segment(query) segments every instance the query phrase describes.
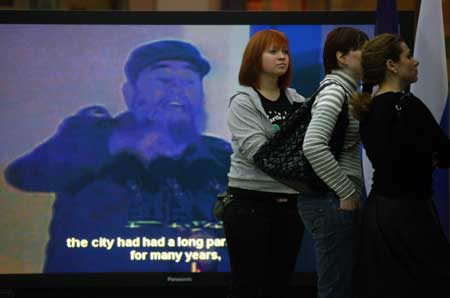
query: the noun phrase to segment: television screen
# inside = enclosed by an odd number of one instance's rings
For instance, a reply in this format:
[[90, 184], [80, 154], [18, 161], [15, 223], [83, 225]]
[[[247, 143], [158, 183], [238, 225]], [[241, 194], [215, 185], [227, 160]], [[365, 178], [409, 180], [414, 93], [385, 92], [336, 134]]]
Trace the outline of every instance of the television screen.
[[[292, 86], [305, 96], [311, 95], [324, 75], [321, 49], [328, 32], [339, 25], [357, 27], [373, 37], [375, 14], [370, 12], [260, 13], [218, 12], [191, 13], [73, 12], [0, 12], [0, 166], [0, 288], [50, 286], [69, 276], [74, 286], [94, 282], [85, 276], [98, 277], [104, 283], [162, 284], [173, 283], [225, 283], [230, 269], [222, 223], [213, 216], [212, 210], [217, 194], [226, 190], [231, 147], [226, 117], [229, 100], [238, 86], [238, 74], [244, 48], [251, 35], [262, 29], [273, 28], [284, 32], [289, 39], [293, 68]], [[296, 281], [314, 280], [315, 260], [311, 236], [305, 233], [296, 268]], [[401, 33], [411, 45], [413, 13], [401, 12]]]

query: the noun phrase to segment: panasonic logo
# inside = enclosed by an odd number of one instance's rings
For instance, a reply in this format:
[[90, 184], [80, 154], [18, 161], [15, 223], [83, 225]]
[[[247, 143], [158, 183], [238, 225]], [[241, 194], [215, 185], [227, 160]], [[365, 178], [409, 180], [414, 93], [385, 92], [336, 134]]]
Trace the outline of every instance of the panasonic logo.
[[169, 277], [171, 276], [167, 277], [167, 281], [170, 282], [192, 282], [193, 280], [193, 278], [191, 277]]

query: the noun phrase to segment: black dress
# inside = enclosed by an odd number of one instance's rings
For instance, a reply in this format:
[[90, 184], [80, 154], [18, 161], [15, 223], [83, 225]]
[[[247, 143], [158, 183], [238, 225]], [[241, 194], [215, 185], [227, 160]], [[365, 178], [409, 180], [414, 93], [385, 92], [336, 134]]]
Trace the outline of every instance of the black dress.
[[448, 240], [442, 230], [432, 199], [432, 156], [434, 155], [439, 167], [450, 167], [450, 141], [444, 134], [430, 112], [420, 100], [411, 94], [389, 92], [374, 97], [369, 114], [360, 123], [361, 140], [374, 169], [372, 190], [362, 212], [361, 233], [355, 265], [354, 292], [356, 297], [427, 297], [439, 293], [439, 297], [450, 297], [450, 246]]

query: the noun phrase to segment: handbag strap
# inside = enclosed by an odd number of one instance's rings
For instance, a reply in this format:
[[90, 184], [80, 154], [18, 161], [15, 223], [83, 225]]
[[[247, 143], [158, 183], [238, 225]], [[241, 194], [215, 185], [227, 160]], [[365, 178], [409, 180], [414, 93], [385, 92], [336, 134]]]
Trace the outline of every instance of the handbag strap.
[[[332, 134], [331, 138], [329, 142], [330, 148], [334, 148], [334, 154], [337, 159], [342, 151], [343, 147], [344, 137], [345, 139], [346, 130], [349, 124], [348, 117], [348, 93], [345, 88], [342, 84], [335, 80], [326, 80], [329, 81], [321, 85], [313, 95], [313, 96], [317, 96], [318, 93], [326, 87], [334, 84], [340, 86], [344, 91], [345, 98], [340, 112]], [[313, 101], [310, 104], [309, 108], [313, 109], [312, 108], [316, 97], [310, 99]]]
[[320, 86], [319, 87], [310, 97], [312, 101], [311, 104], [311, 108], [318, 94], [325, 88], [331, 85], [337, 85], [341, 87], [344, 91], [345, 97], [343, 105], [344, 104], [348, 104], [348, 93], [343, 85], [337, 81], [336, 80], [328, 79], [325, 83]]
[[[309, 108], [312, 109], [312, 105], [313, 105], [318, 94], [325, 88], [329, 86], [334, 84], [340, 86], [344, 91], [345, 97], [341, 113], [346, 109], [348, 113], [348, 99], [347, 95], [348, 93], [345, 88], [342, 84], [335, 80], [330, 79], [320, 86], [316, 90], [310, 97], [311, 100]], [[235, 97], [236, 97], [241, 94], [243, 94], [249, 97], [251, 96], [247, 93], [242, 91], [238, 91], [230, 97], [228, 106], [230, 107], [231, 103]], [[296, 103], [297, 102], [293, 102], [294, 108]]]

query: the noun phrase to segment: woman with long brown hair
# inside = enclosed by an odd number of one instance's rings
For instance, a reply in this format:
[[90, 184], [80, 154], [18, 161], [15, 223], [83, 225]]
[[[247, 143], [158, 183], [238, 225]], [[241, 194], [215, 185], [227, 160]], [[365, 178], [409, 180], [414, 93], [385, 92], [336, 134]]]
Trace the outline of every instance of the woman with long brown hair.
[[[389, 34], [382, 34], [369, 41], [363, 49], [362, 56], [363, 78], [365, 92], [353, 98], [352, 103], [354, 115], [360, 119], [360, 134], [363, 145], [374, 169], [372, 189], [367, 202], [363, 209], [360, 247], [356, 262], [354, 286], [356, 297], [437, 297], [438, 292], [440, 297], [450, 297], [450, 246], [441, 228], [432, 198], [432, 171], [435, 166], [446, 168], [450, 167], [450, 141], [444, 134], [430, 112], [420, 99], [406, 91], [409, 85], [417, 81], [419, 62], [412, 57], [411, 51], [400, 36]], [[374, 95], [371, 95], [373, 85], [378, 87]]]

